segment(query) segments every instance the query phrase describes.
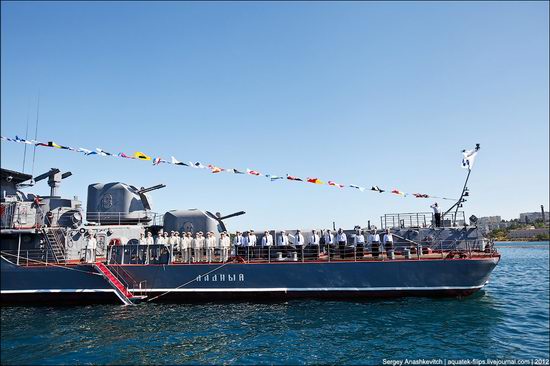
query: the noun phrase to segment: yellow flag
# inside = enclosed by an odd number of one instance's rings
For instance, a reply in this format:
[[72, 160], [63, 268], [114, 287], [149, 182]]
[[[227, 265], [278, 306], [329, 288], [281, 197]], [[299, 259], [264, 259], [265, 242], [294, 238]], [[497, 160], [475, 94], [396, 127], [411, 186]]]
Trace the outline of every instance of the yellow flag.
[[136, 152], [133, 154], [134, 158], [136, 158], [142, 160], [148, 160], [146, 161], [152, 160], [152, 158], [141, 152]]
[[48, 146], [57, 148], [61, 148], [61, 146], [52, 141], [50, 141], [49, 143], [48, 141]]

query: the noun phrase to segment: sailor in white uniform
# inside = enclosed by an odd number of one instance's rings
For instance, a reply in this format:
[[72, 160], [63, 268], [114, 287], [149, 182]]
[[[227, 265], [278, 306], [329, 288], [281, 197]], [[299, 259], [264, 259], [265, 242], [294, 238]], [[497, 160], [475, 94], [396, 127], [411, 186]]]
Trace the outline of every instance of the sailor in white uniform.
[[96, 254], [97, 242], [96, 235], [94, 234], [90, 234], [87, 244], [85, 258], [86, 262], [90, 263], [94, 263], [96, 260]]
[[179, 233], [172, 230], [169, 240], [171, 256], [171, 261], [174, 262], [178, 258], [179, 254], [178, 245], [179, 247]]
[[205, 240], [202, 232], [197, 232], [199, 233], [196, 233], [195, 237], [192, 242], [193, 256], [194, 262], [198, 262], [202, 261], [203, 257], [204, 242]]
[[155, 241], [155, 244], [165, 244], [164, 235], [163, 236], [163, 232], [161, 229], [158, 234]]
[[368, 237], [368, 242], [371, 248], [372, 256], [374, 257], [378, 257], [380, 252], [380, 239], [379, 234], [375, 231], [377, 230], [371, 230], [371, 234]]
[[269, 247], [273, 245], [273, 238], [269, 231], [265, 231], [264, 234], [263, 238], [262, 236], [262, 241], [261, 243], [262, 247]]
[[216, 246], [216, 239], [213, 232], [207, 232], [205, 241], [206, 257], [208, 262], [212, 262], [213, 253]]
[[218, 246], [220, 253], [220, 261], [225, 263], [228, 259], [228, 253], [230, 245], [230, 241], [229, 237], [225, 231], [221, 233], [220, 238], [218, 242]]
[[187, 233], [182, 233], [182, 235], [180, 239], [180, 248], [183, 262], [189, 262], [191, 257], [190, 252], [191, 251], [192, 237], [190, 232], [185, 232]]
[[145, 244], [147, 245], [146, 252], [147, 250], [145, 261], [146, 265], [150, 263], [150, 257], [151, 255], [149, 246], [152, 245], [154, 245], [155, 241], [150, 231], [147, 231], [146, 234]]
[[308, 241], [308, 245], [314, 245], [318, 246], [320, 241], [320, 237], [315, 230], [312, 230], [311, 234]]
[[140, 246], [141, 245], [145, 245], [147, 244], [146, 239], [144, 233], [140, 233], [140, 236], [138, 240]]

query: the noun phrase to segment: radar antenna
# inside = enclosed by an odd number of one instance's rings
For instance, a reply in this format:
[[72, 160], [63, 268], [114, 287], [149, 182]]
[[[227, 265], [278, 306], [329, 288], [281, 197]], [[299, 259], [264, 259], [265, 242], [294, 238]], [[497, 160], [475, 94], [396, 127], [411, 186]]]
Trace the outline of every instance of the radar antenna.
[[50, 196], [54, 197], [58, 195], [58, 189], [60, 186], [61, 180], [67, 178], [73, 174], [70, 172], [61, 173], [60, 169], [55, 168], [51, 168], [48, 172], [42, 174], [34, 178], [34, 182], [36, 182], [48, 178], [48, 185], [51, 187]]

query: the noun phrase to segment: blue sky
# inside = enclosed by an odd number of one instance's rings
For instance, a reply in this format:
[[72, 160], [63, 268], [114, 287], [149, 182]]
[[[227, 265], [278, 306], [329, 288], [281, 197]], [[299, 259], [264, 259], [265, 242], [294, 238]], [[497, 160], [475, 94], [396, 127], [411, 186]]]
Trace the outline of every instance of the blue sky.
[[[251, 168], [266, 173], [316, 177], [347, 183], [454, 197], [459, 194], [466, 171], [460, 168], [461, 149], [482, 145], [469, 185], [472, 194], [465, 207], [467, 215], [517, 217], [519, 212], [539, 210], [540, 204], [549, 205], [549, 93], [548, 2], [257, 2], [73, 2], [1, 2], [1, 131], [4, 136], [24, 135], [28, 112], [33, 132], [38, 92], [40, 96], [39, 138], [73, 146], [98, 147], [115, 153], [141, 151], [158, 156], [213, 163], [222, 167]], [[65, 151], [40, 149], [36, 159], [36, 175], [53, 167], [74, 172], [64, 183], [61, 193], [84, 200], [88, 183], [122, 181], [141, 186], [165, 183], [168, 187], [153, 194], [156, 212], [180, 208], [197, 208], [228, 213], [245, 209], [247, 215], [227, 221], [229, 228], [330, 227], [333, 220], [343, 228], [378, 220], [383, 213], [428, 211], [432, 201], [366, 192], [244, 176], [210, 174], [205, 171], [112, 158], [88, 157]], [[23, 146], [2, 142], [1, 167], [22, 169]], [[36, 187], [40, 194], [49, 192], [44, 181]]]

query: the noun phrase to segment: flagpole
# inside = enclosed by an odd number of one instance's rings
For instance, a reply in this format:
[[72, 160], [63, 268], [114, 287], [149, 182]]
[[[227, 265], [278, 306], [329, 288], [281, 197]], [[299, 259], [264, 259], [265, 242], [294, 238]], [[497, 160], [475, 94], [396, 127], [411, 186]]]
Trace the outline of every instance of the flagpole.
[[[444, 219], [445, 215], [447, 215], [452, 209], [456, 207], [453, 220], [453, 226], [457, 225], [456, 224], [456, 217], [464, 196], [467, 188], [467, 183], [469, 179], [471, 172], [471, 167], [469, 164], [468, 168], [468, 172], [459, 200], [444, 213], [442, 218]], [[475, 152], [476, 152], [480, 149], [480, 145], [476, 143]]]

